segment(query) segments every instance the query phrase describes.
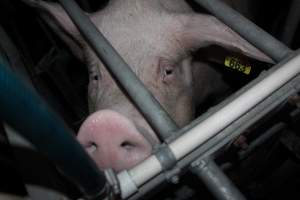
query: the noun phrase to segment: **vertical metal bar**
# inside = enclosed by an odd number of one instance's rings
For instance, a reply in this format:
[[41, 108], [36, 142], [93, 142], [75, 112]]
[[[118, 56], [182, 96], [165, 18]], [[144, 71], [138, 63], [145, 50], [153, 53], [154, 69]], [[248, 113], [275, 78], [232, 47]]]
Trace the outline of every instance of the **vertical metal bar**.
[[215, 197], [220, 200], [246, 200], [246, 199], [240, 192], [232, 183], [229, 179], [219, 168], [211, 158], [207, 158], [200, 160], [196, 161], [192, 164], [191, 171], [204, 181], [204, 182], [208, 188]]
[[289, 48], [273, 37], [260, 28], [233, 9], [225, 4], [225, 3], [219, 0], [194, 0], [226, 24], [238, 33], [244, 37], [244, 38], [273, 59], [278, 62], [282, 60], [292, 53], [292, 52]]

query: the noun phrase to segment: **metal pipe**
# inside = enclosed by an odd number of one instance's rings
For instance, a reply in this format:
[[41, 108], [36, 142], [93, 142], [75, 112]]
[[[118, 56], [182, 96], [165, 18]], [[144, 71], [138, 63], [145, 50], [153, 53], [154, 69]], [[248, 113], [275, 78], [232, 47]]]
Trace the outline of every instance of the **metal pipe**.
[[82, 11], [74, 1], [70, 0], [59, 0], [59, 1], [81, 33], [86, 40], [106, 67], [112, 76], [127, 93], [132, 101], [133, 101], [161, 140], [170, 136], [171, 133], [178, 129], [177, 128], [176, 124], [170, 117], [166, 111], [161, 107], [159, 103], [149, 91], [145, 87], [141, 81], [137, 77], [131, 69], [107, 40], [91, 21]]
[[104, 174], [99, 171], [96, 165], [89, 157], [78, 142], [76, 141], [75, 136], [57, 116], [54, 112], [50, 111], [48, 107], [40, 97], [30, 88], [20, 81], [20, 77], [18, 77], [7, 67], [0, 63], [0, 119], [3, 120], [13, 127], [21, 134], [25, 137], [43, 153], [47, 155], [58, 167], [65, 175], [75, 183], [84, 195], [90, 199], [104, 195], [106, 192], [106, 179]]
[[[203, 121], [202, 123], [196, 126], [183, 135], [171, 142], [169, 146], [175, 156], [178, 160], [182, 158], [199, 146], [215, 135], [249, 110], [274, 92], [295, 76], [300, 72], [300, 56], [299, 53], [297, 55], [287, 61], [281, 62], [280, 67], [271, 73], [235, 99]], [[148, 159], [128, 171], [119, 172], [118, 176], [122, 176], [123, 173], [127, 173], [130, 177], [133, 183], [139, 186], [143, 184], [161, 172], [161, 167], [158, 160], [155, 156], [150, 156]]]
[[220, 170], [218, 166], [209, 158], [205, 158], [205, 159], [198, 160], [192, 163], [191, 171], [204, 181], [204, 182], [208, 187], [208, 188], [216, 199], [225, 200], [246, 200], [246, 199], [240, 192], [232, 183], [230, 179], [222, 173], [220, 173]]
[[284, 67], [279, 68], [254, 86], [248, 90], [224, 107], [211, 116], [189, 132], [180, 137], [170, 144], [170, 148], [173, 152], [177, 159], [181, 158], [208, 139], [216, 133], [224, 128], [236, 119], [249, 110], [272, 93], [298, 74], [300, 71], [300, 56], [298, 52], [297, 56], [287, 62]]
[[[282, 87], [267, 98], [261, 102], [248, 112], [243, 115], [229, 126], [224, 129], [195, 150], [191, 153], [182, 159], [177, 163], [178, 168], [184, 169], [197, 159], [205, 158], [214, 154], [218, 150], [231, 141], [250, 127], [256, 122], [261, 119], [267, 114], [277, 108], [285, 102], [287, 98], [293, 95], [299, 91], [300, 87], [300, 74]], [[233, 95], [226, 99], [226, 100], [198, 118], [191, 123], [179, 131], [181, 132], [185, 132], [196, 126], [228, 103], [265, 77], [267, 73], [263, 73], [260, 77], [256, 79]], [[131, 196], [128, 200], [135, 200], [139, 199], [146, 193], [152, 190], [165, 180], [165, 174], [160, 174], [144, 184], [143, 186], [139, 188], [139, 192]], [[276, 70], [279, 66], [277, 65], [270, 70]], [[178, 132], [177, 135], [181, 135]]]
[[[250, 127], [269, 113], [284, 103], [288, 97], [295, 94], [300, 88], [300, 77], [299, 75], [293, 79], [286, 84], [281, 88], [275, 92], [248, 112], [235, 121], [216, 135], [200, 146], [194, 151], [190, 154], [182, 159], [176, 164], [181, 168], [183, 168], [196, 159], [200, 157], [204, 158], [210, 155], [212, 155], [218, 150], [227, 144], [242, 133], [243, 133]], [[200, 123], [208, 117], [203, 116], [204, 119], [196, 120], [185, 128], [189, 129], [195, 126], [194, 124]], [[221, 104], [218, 108], [224, 107]]]
[[287, 47], [279, 41], [270, 35], [250, 21], [233, 9], [225, 4], [225, 3], [219, 0], [194, 0], [199, 4], [209, 11], [226, 24], [242, 36], [248, 41], [269, 56], [273, 59], [278, 62], [282, 60], [293, 52]]

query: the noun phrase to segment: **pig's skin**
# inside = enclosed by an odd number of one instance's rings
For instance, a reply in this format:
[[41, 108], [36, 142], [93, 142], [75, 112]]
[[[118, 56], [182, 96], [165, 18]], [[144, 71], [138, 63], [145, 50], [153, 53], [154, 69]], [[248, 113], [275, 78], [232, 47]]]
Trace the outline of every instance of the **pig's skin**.
[[[220, 76], [204, 62], [195, 62], [192, 58], [192, 52], [207, 46], [215, 45], [262, 60], [269, 61], [267, 57], [240, 37], [230, 29], [212, 16], [194, 13], [188, 5], [182, 0], [111, 0], [105, 9], [90, 15], [90, 17], [99, 30], [103, 33], [146, 86], [153, 94], [179, 126], [185, 125], [194, 118], [195, 107], [209, 94], [224, 87]], [[134, 106], [123, 93], [109, 74], [100, 61], [82, 38], [73, 24], [62, 9], [56, 4], [39, 1], [29, 0], [30, 4], [41, 9], [41, 13], [45, 20], [66, 43], [75, 55], [87, 65], [90, 76], [88, 97], [91, 116], [83, 123], [78, 134], [78, 140], [84, 146], [101, 169], [111, 167], [117, 171], [131, 167], [147, 157], [151, 152], [151, 146], [159, 142], [152, 129]]]

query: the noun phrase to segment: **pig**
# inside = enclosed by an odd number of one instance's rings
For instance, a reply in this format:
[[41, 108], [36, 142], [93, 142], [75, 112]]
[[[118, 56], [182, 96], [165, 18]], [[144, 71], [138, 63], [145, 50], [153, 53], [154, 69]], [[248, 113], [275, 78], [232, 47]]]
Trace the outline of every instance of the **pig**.
[[[221, 75], [197, 54], [198, 59], [194, 58], [195, 53], [200, 49], [216, 46], [228, 51], [263, 61], [270, 61], [270, 59], [213, 16], [206, 14], [194, 12], [187, 2], [180, 0], [110, 0], [106, 7], [94, 13], [86, 13], [95, 25], [104, 35], [129, 65], [133, 71], [151, 92], [180, 128], [195, 118], [195, 110], [208, 95], [227, 89]], [[90, 114], [80, 127], [77, 138], [100, 169], [111, 168], [118, 171], [130, 168], [142, 161], [150, 155], [154, 146], [160, 143], [156, 135], [139, 111], [127, 97], [83, 38], [61, 6], [55, 3], [36, 0], [26, 0], [26, 2], [38, 9], [44, 20], [67, 45], [77, 58], [86, 64], [89, 74], [88, 97]]]

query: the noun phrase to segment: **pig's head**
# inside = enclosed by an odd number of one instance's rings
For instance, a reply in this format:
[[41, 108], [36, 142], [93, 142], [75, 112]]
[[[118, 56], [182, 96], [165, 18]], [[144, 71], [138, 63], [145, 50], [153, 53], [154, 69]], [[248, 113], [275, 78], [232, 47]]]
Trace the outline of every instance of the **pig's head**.
[[[195, 107], [211, 87], [220, 80], [214, 79], [211, 84], [208, 80], [209, 72], [206, 66], [192, 59], [192, 53], [198, 49], [212, 45], [216, 45], [260, 60], [268, 60], [268, 58], [215, 18], [208, 15], [193, 13], [184, 1], [176, 0], [112, 0], [106, 8], [89, 16], [97, 27], [107, 38], [141, 80], [180, 127], [193, 120]], [[88, 91], [89, 107], [91, 114], [81, 126], [77, 138], [101, 169], [110, 167], [118, 171], [131, 167], [147, 157], [151, 153], [153, 145], [159, 142], [152, 129], [132, 103], [123, 93], [120, 88], [111, 77], [103, 65], [80, 35], [72, 22], [60, 6], [56, 4], [30, 0], [31, 4], [39, 8], [45, 20], [70, 48], [73, 53], [81, 60], [86, 63], [90, 77]]]

